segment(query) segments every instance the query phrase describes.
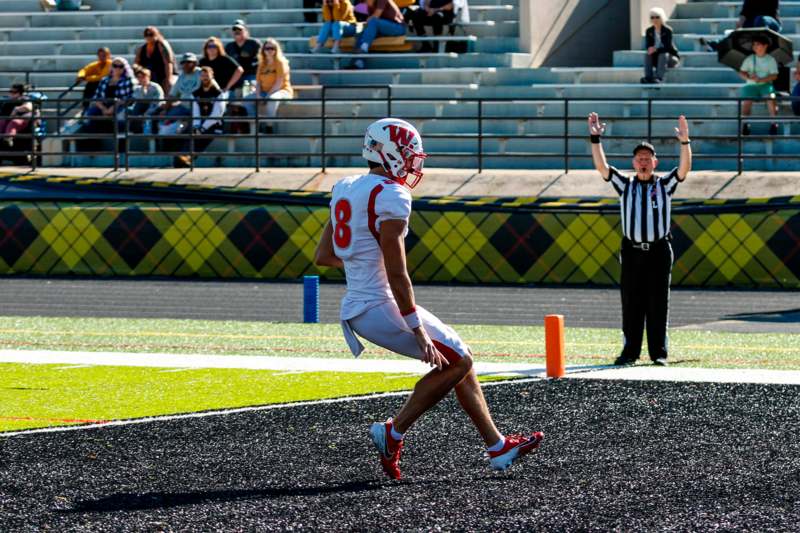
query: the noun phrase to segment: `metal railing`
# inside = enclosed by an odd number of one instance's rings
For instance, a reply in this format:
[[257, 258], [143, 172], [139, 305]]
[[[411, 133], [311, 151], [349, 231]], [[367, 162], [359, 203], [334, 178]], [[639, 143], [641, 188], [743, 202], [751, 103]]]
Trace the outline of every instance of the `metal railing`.
[[[331, 133], [330, 122], [368, 121], [395, 115], [418, 124], [426, 141], [465, 142], [475, 148], [460, 151], [428, 149], [429, 161], [474, 158], [478, 172], [485, 170], [487, 160], [495, 158], [551, 159], [563, 162], [563, 170], [568, 173], [575, 162], [592, 158], [587, 143], [577, 148], [571, 141], [587, 141], [586, 114], [574, 112], [577, 105], [618, 103], [624, 112], [600, 117], [611, 126], [604, 138], [609, 158], [629, 158], [630, 151], [620, 152], [622, 144], [644, 139], [653, 142], [674, 143], [672, 128], [678, 117], [654, 114], [654, 105], [665, 103], [679, 107], [681, 103], [701, 103], [729, 111], [725, 116], [684, 112], [689, 121], [697, 120], [708, 124], [723, 123], [736, 131], [729, 134], [690, 133], [695, 145], [694, 160], [735, 160], [737, 172], [742, 173], [744, 160], [800, 160], [800, 152], [772, 153], [747, 153], [745, 140], [800, 140], [800, 134], [742, 136], [742, 125], [746, 121], [756, 124], [775, 121], [783, 124], [800, 122], [800, 117], [758, 115], [742, 117], [743, 98], [527, 98], [412, 98], [395, 96], [391, 86], [381, 85], [320, 87], [320, 96], [281, 101], [281, 105], [319, 105], [318, 113], [268, 117], [260, 114], [261, 105], [269, 99], [245, 100], [255, 104], [256, 116], [225, 116], [221, 118], [224, 131], [196, 133], [190, 126], [183, 134], [163, 135], [157, 133], [136, 133], [131, 124], [149, 120], [156, 126], [167, 120], [191, 121], [193, 117], [133, 116], [126, 106], [116, 121], [112, 116], [92, 117], [96, 122], [110, 122], [103, 133], [65, 132], [61, 126], [72, 119], [61, 110], [74, 108], [81, 98], [57, 98], [46, 101], [40, 114], [40, 120], [54, 121], [56, 132], [46, 134], [49, 139], [62, 140], [61, 149], [46, 148], [30, 133], [17, 135], [17, 139], [31, 139], [30, 148], [23, 154], [34, 169], [44, 156], [111, 155], [113, 169], [130, 168], [133, 160], [144, 157], [188, 155], [193, 169], [198, 157], [227, 157], [246, 158], [258, 172], [265, 158], [317, 160], [324, 171], [333, 158], [359, 156], [363, 127], [352, 133]], [[251, 144], [238, 144], [234, 150], [196, 150], [198, 142], [217, 139], [252, 140]], [[312, 140], [311, 149], [306, 151], [277, 150], [267, 145], [276, 140]], [[458, 106], [458, 112], [426, 114], [394, 113], [399, 109], [413, 111], [423, 105]], [[111, 141], [111, 146], [100, 150], [75, 151], [84, 139]], [[434, 121], [464, 125], [452, 133], [427, 132]], [[500, 144], [521, 140], [527, 149], [513, 151], [488, 148], [489, 143]], [[711, 145], [703, 147], [705, 141], [735, 145], [735, 149], [722, 153]], [[316, 131], [292, 132], [291, 125], [317, 123]], [[499, 113], [492, 108], [501, 104], [517, 106], [517, 113]], [[249, 126], [249, 133], [230, 132], [230, 125], [243, 122]], [[172, 141], [183, 146], [174, 150], [165, 150], [154, 141]], [[370, 113], [354, 114], [353, 107], [378, 104]], [[262, 134], [259, 125], [264, 123], [278, 124], [276, 131]], [[558, 125], [544, 128], [544, 132], [532, 132], [528, 126], [535, 123]], [[635, 132], [613, 133], [622, 124], [634, 124]], [[353, 141], [353, 147], [345, 150], [332, 144], [339, 140]], [[242, 105], [245, 99], [230, 98], [227, 105]], [[535, 114], [527, 111], [525, 104], [537, 104]], [[663, 160], [677, 157], [677, 150], [662, 156]], [[657, 133], [657, 128], [668, 125], [668, 133]], [[142, 150], [140, 140], [151, 141]], [[510, 124], [516, 126], [516, 131], [507, 131]], [[780, 97], [781, 104], [792, 100]], [[365, 91], [371, 95], [358, 96]], [[139, 102], [130, 99], [126, 104]]]

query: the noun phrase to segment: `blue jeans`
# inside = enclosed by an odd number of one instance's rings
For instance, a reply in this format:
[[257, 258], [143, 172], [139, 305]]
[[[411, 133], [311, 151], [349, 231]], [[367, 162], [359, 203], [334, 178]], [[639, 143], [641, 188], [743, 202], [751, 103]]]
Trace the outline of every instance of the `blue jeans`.
[[406, 25], [389, 20], [378, 18], [371, 18], [366, 25], [366, 26], [359, 36], [357, 44], [359, 48], [366, 44], [367, 51], [374, 40], [379, 36], [400, 36], [406, 34]]
[[766, 27], [780, 34], [782, 28], [781, 24], [774, 18], [769, 16], [758, 16], [753, 19], [749, 19], [745, 21], [743, 27], [747, 28]]
[[329, 37], [335, 41], [339, 41], [343, 37], [349, 37], [355, 35], [356, 25], [347, 22], [335, 21], [324, 22], [317, 37], [317, 42], [319, 46], [324, 46]]

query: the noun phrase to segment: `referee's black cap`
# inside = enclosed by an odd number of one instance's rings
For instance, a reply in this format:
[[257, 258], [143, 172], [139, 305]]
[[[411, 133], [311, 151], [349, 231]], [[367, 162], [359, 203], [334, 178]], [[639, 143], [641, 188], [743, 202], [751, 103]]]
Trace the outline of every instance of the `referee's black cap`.
[[633, 153], [634, 157], [640, 150], [649, 150], [654, 157], [656, 153], [654, 146], [650, 143], [645, 141], [643, 141], [636, 145], [637, 146], [633, 149]]

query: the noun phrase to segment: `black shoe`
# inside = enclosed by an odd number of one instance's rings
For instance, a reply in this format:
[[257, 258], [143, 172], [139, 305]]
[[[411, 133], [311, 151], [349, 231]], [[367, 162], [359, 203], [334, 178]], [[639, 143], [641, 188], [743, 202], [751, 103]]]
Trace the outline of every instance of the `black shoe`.
[[666, 357], [661, 357], [654, 360], [653, 359], [653, 364], [659, 366], [665, 367], [668, 366], [668, 362]]
[[623, 356], [620, 356], [614, 361], [614, 365], [619, 366], [630, 365], [635, 364], [636, 360], [635, 358], [631, 358]]
[[771, 123], [769, 131], [770, 135], [775, 136], [779, 135], [779, 125], [776, 123]]
[[751, 132], [751, 128], [749, 123], [744, 123], [742, 129], [742, 135], [745, 136], [749, 136]]
[[664, 79], [656, 77], [653, 82], [653, 83], [658, 84], [662, 84]]
[[643, 84], [651, 84], [653, 83], [653, 79], [648, 77], [643, 77], [640, 79], [640, 83]]

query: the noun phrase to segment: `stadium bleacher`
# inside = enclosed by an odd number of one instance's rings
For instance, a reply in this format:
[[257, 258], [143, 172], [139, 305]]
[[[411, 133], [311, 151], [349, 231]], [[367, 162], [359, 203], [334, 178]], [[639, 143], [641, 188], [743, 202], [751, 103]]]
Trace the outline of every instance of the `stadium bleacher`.
[[[647, 120], [630, 120], [648, 115], [647, 97], [658, 100], [650, 105], [652, 137], [671, 137], [674, 118], [681, 112], [690, 117], [696, 153], [734, 155], [738, 152], [736, 102], [685, 102], [680, 99], [736, 97], [741, 82], [734, 71], [717, 63], [715, 54], [701, 49], [698, 37], [715, 38], [734, 26], [740, 2], [694, 2], [678, 5], [670, 20], [684, 61], [680, 68], [669, 70], [665, 84], [654, 86], [641, 85], [643, 50], [615, 51], [612, 67], [527, 68], [529, 56], [519, 51], [518, 0], [469, 0], [471, 22], [447, 39], [468, 43], [468, 53], [390, 53], [361, 56], [308, 53], [309, 39], [317, 33], [319, 25], [304, 23], [302, 0], [88, 0], [90, 11], [42, 13], [38, 0], [8, 0], [0, 3], [0, 87], [27, 80], [53, 99], [74, 81], [75, 72], [91, 59], [98, 46], [109, 46], [113, 53], [131, 58], [146, 25], [158, 25], [177, 53], [200, 51], [204, 38], [215, 34], [228, 41], [231, 21], [245, 18], [255, 38], [275, 37], [281, 41], [292, 65], [292, 80], [298, 90], [298, 99], [282, 104], [274, 135], [261, 140], [260, 149], [284, 156], [264, 158], [264, 166], [319, 166], [320, 157], [285, 155], [319, 153], [322, 86], [326, 86], [325, 126], [329, 166], [351, 166], [358, 163], [359, 138], [368, 122], [387, 111], [387, 91], [379, 88], [339, 88], [354, 85], [391, 86], [392, 114], [414, 120], [427, 138], [425, 150], [439, 154], [434, 164], [445, 167], [476, 168], [477, 131], [486, 136], [482, 142], [484, 168], [562, 168], [565, 121], [573, 138], [567, 142], [575, 168], [589, 168], [584, 116], [590, 111], [626, 119], [610, 122], [611, 135], [639, 137], [647, 134]], [[765, 156], [800, 153], [800, 140], [784, 136], [800, 134], [800, 123], [782, 121], [780, 137], [744, 140], [743, 151], [751, 156], [747, 168], [773, 170], [797, 167], [795, 162]], [[800, 1], [780, 3], [785, 33], [800, 47]], [[570, 120], [564, 121], [564, 101], [508, 101], [482, 102], [483, 120], [477, 121], [478, 103], [457, 101], [462, 98], [504, 98], [527, 99], [587, 98], [619, 101], [571, 101], [568, 105]], [[241, 153], [254, 150], [254, 139], [217, 139], [209, 151]], [[110, 157], [76, 155], [52, 160], [72, 167], [109, 165]], [[200, 166], [251, 166], [252, 158], [207, 156], [197, 160]], [[735, 159], [697, 158], [697, 169], [736, 169]], [[170, 166], [171, 157], [147, 157], [148, 165]], [[610, 141], [609, 152], [624, 152], [629, 140]], [[354, 56], [366, 59], [366, 70], [348, 69]], [[754, 121], [754, 135], [766, 135], [767, 121]], [[410, 43], [435, 39], [408, 35]], [[141, 165], [145, 159], [132, 157], [132, 165]], [[665, 152], [675, 152], [665, 139]]]

